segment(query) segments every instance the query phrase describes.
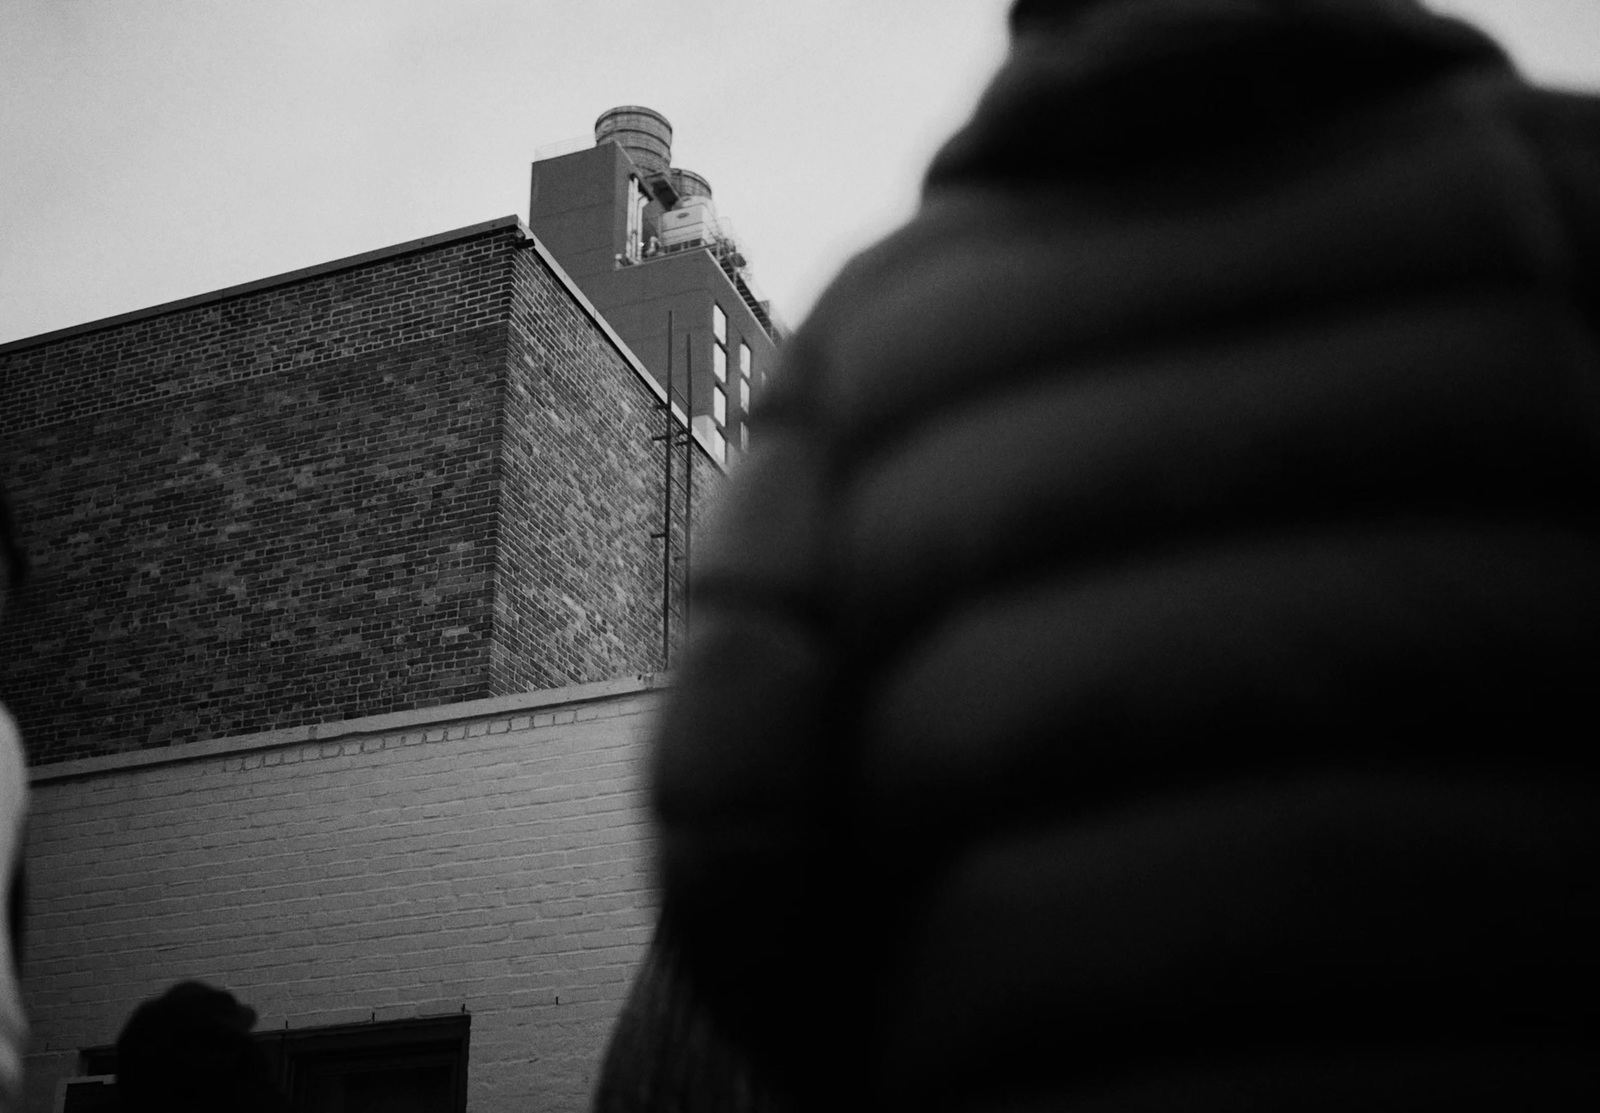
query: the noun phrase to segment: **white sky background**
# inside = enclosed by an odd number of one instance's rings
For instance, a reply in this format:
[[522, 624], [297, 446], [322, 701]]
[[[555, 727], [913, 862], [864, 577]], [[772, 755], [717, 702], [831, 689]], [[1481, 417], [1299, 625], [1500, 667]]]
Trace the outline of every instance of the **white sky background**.
[[[710, 180], [720, 214], [736, 223], [757, 279], [784, 318], [796, 324], [844, 259], [911, 215], [928, 158], [962, 120], [1004, 54], [1006, 0], [0, 0], [0, 343], [516, 213], [526, 218], [529, 163], [537, 147], [590, 133], [595, 116], [617, 104], [646, 104], [675, 124], [674, 162]], [[1600, 89], [1600, 0], [1436, 0], [1435, 6], [1474, 19], [1504, 42], [1527, 73], [1545, 82]]]

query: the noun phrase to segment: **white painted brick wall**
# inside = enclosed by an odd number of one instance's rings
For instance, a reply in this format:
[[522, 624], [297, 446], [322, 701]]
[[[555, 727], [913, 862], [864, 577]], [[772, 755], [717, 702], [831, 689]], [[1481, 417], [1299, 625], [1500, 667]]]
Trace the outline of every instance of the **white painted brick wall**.
[[482, 713], [483, 704], [457, 705], [461, 718], [206, 756], [182, 763], [92, 771], [88, 776], [35, 783], [28, 855], [30, 898], [25, 984], [34, 1030], [28, 1109], [45, 1113], [59, 1078], [76, 1072], [78, 1049], [111, 1043], [133, 1006], [181, 979], [198, 978], [228, 988], [260, 1012], [258, 1030], [459, 1012], [471, 1012], [469, 1110], [585, 1110], [600, 1056], [655, 919], [649, 834], [641, 790], [645, 743], [658, 695], [645, 688], [570, 705]]

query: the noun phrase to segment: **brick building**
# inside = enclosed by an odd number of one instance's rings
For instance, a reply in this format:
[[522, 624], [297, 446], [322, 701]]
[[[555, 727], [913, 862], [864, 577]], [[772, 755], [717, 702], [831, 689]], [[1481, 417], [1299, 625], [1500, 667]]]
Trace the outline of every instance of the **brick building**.
[[24, 1110], [96, 1110], [112, 1061], [110, 1045], [134, 1005], [180, 980], [195, 978], [227, 987], [260, 1013], [256, 1031], [289, 1089], [310, 1109], [586, 1110], [600, 1054], [654, 922], [647, 828], [639, 803], [639, 761], [656, 690], [647, 678], [480, 700], [46, 765], [34, 769], [24, 987], [33, 1028]]
[[0, 466], [36, 570], [0, 632], [0, 692], [24, 729], [34, 786], [25, 985], [34, 1029], [27, 1110], [94, 1109], [110, 1066], [109, 1046], [133, 1005], [185, 977], [227, 986], [261, 1013], [257, 1030], [286, 1083], [312, 1108], [579, 1109], [655, 914], [639, 780], [643, 728], [684, 618], [685, 525], [702, 514], [721, 478], [723, 447], [687, 414], [527, 226], [511, 217], [0, 347]]

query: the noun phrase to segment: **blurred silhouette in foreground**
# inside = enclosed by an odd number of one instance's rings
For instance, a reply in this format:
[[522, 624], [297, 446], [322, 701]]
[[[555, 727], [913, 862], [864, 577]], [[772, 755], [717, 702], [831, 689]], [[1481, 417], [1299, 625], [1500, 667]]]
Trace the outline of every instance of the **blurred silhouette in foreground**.
[[[24, 904], [23, 847], [28, 798], [26, 758], [19, 730], [4, 704], [0, 702], [0, 893], [5, 897], [5, 921], [0, 927], [0, 1113], [20, 1107], [24, 1057], [29, 1029], [21, 1001], [20, 968]], [[0, 621], [4, 621], [5, 610], [25, 579], [28, 565], [4, 490], [0, 486]]]
[[1589, 760], [1600, 668], [1600, 392], [1594, 327], [1600, 308], [1600, 101], [1530, 88], [1484, 36], [1404, 0], [1023, 0], [1012, 10], [1013, 52], [966, 125], [934, 160], [918, 217], [847, 267], [793, 339], [695, 576], [695, 634], [657, 738], [653, 783], [664, 890], [662, 934], [616, 1032], [598, 1096], [602, 1109], [1334, 1110], [1594, 1107], [1596, 781]]
[[257, 1015], [228, 992], [194, 981], [185, 981], [135, 1009], [116, 1042], [118, 1100], [123, 1113], [213, 1113], [226, 1110], [242, 1113], [282, 1113], [289, 1108], [273, 1083], [266, 1058], [249, 1034]]

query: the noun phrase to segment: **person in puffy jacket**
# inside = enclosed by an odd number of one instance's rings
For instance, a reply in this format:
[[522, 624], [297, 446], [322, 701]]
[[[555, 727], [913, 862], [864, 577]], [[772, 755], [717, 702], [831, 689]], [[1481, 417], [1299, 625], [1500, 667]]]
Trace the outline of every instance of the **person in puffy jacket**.
[[1531, 88], [1486, 37], [1404, 0], [1018, 0], [1010, 56], [967, 124], [934, 160], [917, 218], [848, 265], [792, 340], [694, 577], [696, 631], [657, 737], [653, 781], [664, 893], [661, 934], [616, 1033], [599, 1092], [600, 1109], [1234, 1110], [1592, 1108], [1596, 1095], [1596, 781], [1589, 760], [1600, 675], [1600, 100]]

